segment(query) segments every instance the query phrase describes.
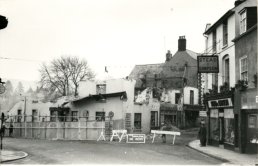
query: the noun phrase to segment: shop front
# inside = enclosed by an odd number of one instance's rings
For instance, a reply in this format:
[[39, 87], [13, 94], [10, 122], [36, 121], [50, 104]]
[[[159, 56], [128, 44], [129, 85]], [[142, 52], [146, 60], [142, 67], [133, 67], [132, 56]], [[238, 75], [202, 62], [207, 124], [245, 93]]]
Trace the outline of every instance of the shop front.
[[163, 123], [170, 124], [176, 126], [177, 126], [177, 105], [175, 104], [165, 103], [161, 103], [160, 106], [160, 122]]
[[208, 100], [208, 107], [209, 111], [208, 115], [209, 117], [208, 132], [208, 143], [211, 145], [222, 147], [226, 149], [234, 150], [236, 145], [235, 144], [235, 134], [237, 129], [235, 125], [236, 117], [238, 117], [234, 115], [234, 111], [233, 106], [232, 97], [228, 97], [226, 98], [212, 99]]
[[240, 151], [243, 153], [247, 153], [251, 154], [258, 153], [258, 108], [256, 98], [258, 98], [257, 93], [257, 89], [252, 89], [241, 92], [240, 93], [240, 99], [241, 103], [240, 108], [241, 117], [240, 122], [241, 129], [239, 134], [240, 136]]

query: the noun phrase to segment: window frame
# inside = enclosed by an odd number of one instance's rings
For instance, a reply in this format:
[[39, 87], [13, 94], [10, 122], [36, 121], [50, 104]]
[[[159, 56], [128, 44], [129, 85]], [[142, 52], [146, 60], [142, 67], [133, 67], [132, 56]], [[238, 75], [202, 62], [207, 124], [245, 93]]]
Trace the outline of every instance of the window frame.
[[[32, 109], [32, 120], [31, 118], [32, 122], [33, 122], [37, 121], [38, 117], [37, 119], [38, 115], [38, 110], [36, 109]], [[36, 112], [36, 116], [34, 116], [34, 112]]]
[[[105, 121], [105, 112], [103, 111], [96, 111], [95, 114], [95, 120], [98, 121]], [[101, 115], [96, 115], [98, 114], [103, 114]]]
[[[141, 130], [142, 128], [142, 113], [134, 113], [134, 129], [136, 129]], [[135, 118], [139, 115], [140, 120], [139, 120]], [[137, 125], [135, 124], [138, 123]], [[137, 115], [137, 116], [136, 117], [136, 115]], [[138, 128], [138, 126], [139, 126], [139, 127]]]
[[[228, 54], [226, 54], [223, 58], [223, 80], [224, 84], [226, 81], [230, 87], [230, 59]], [[226, 76], [226, 61], [228, 61], [228, 73]]]
[[240, 22], [239, 20], [239, 24], [240, 28], [239, 31], [240, 29], [240, 35], [246, 32], [247, 28], [247, 13], [246, 9], [242, 11], [239, 13]]
[[189, 103], [190, 105], [194, 105], [194, 90], [190, 90], [190, 99]]
[[223, 39], [222, 43], [223, 41], [223, 47], [226, 47], [228, 44], [228, 24], [227, 20], [223, 22], [223, 36], [222, 41]]
[[[78, 117], [78, 111], [71, 111], [71, 119], [72, 123], [73, 121], [77, 122], [79, 118]], [[76, 113], [76, 115], [73, 114]]]
[[[181, 97], [181, 93], [177, 92], [175, 94], [175, 104], [179, 104], [180, 99]], [[178, 96], [177, 97], [177, 95], [178, 95]]]
[[[240, 58], [239, 59], [239, 68], [240, 78], [239, 76], [240, 80], [243, 80], [248, 81], [248, 60], [247, 55], [245, 55]], [[242, 71], [242, 61], [245, 60], [246, 60], [246, 70], [244, 71]], [[246, 73], [246, 79], [242, 78], [242, 74], [245, 73]]]

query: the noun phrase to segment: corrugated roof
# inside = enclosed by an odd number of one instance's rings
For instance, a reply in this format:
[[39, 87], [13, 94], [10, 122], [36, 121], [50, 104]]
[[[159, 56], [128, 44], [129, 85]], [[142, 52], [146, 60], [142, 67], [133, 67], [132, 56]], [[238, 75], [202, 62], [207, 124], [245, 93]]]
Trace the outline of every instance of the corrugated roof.
[[108, 97], [113, 97], [124, 96], [124, 98], [127, 98], [126, 92], [124, 91], [120, 92], [112, 93], [101, 94], [91, 95], [84, 97], [73, 100], [72, 102], [78, 102], [84, 100], [93, 99], [97, 99], [97, 100], [105, 98], [103, 99], [106, 99]]

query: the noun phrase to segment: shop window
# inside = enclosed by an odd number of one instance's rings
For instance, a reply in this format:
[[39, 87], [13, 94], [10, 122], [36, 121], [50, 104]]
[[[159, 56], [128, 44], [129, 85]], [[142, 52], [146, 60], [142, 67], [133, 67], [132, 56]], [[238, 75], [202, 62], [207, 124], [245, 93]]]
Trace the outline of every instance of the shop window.
[[240, 68], [240, 79], [243, 80], [247, 81], [248, 79], [248, 67], [247, 56], [243, 56], [245, 57], [240, 58], [240, 64], [239, 62]]
[[258, 128], [257, 117], [257, 115], [248, 115], [248, 128]]
[[235, 136], [234, 130], [235, 132], [234, 128], [235, 124], [234, 123], [234, 116], [233, 109], [224, 109], [224, 129], [225, 135], [224, 142], [229, 143], [227, 144], [232, 144], [233, 146], [234, 142]]
[[157, 127], [158, 125], [158, 111], [151, 111], [151, 127]]
[[72, 119], [70, 120], [74, 121], [78, 121], [78, 111], [72, 111]]
[[141, 129], [141, 113], [135, 113], [134, 116], [134, 128], [137, 129]]
[[96, 121], [105, 121], [105, 112], [96, 112]]
[[219, 127], [218, 114], [218, 110], [216, 109], [212, 110], [211, 109], [210, 116], [210, 135], [212, 140], [219, 141]]

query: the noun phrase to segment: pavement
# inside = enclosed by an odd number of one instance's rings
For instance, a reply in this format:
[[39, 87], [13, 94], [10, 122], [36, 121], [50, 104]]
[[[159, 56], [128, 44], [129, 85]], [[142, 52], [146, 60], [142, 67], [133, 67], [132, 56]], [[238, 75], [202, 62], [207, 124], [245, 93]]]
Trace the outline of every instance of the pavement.
[[7, 161], [12, 161], [24, 158], [28, 156], [28, 154], [22, 151], [17, 151], [5, 150], [1, 150], [0, 157], [0, 163], [9, 162]]
[[243, 154], [229, 150], [222, 148], [212, 146], [206, 145], [208, 146], [202, 147], [200, 146], [200, 142], [199, 140], [196, 140], [189, 142], [188, 147], [189, 147], [198, 151], [204, 154], [215, 158], [221, 160], [227, 164], [248, 165], [257, 165], [258, 163], [258, 155], [256, 154]]

